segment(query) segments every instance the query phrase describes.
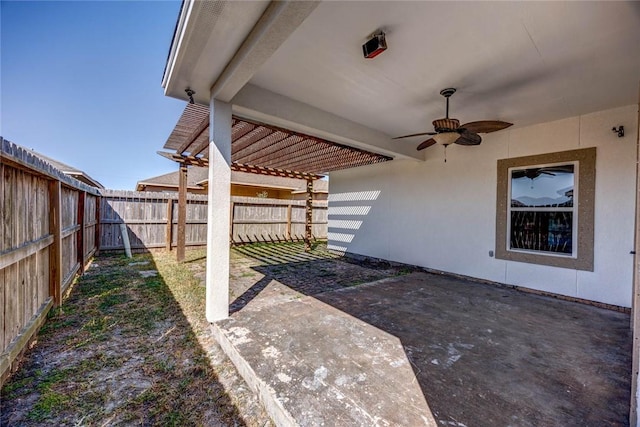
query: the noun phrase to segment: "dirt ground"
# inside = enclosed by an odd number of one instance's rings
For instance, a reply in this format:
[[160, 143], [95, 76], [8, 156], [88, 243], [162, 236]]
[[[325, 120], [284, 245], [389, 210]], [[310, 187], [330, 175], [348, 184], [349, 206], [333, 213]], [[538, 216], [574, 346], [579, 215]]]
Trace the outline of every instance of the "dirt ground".
[[60, 310], [52, 311], [31, 347], [22, 358], [19, 368], [7, 381], [2, 390], [2, 407], [0, 421], [1, 426], [98, 426], [135, 425], [270, 426], [271, 422], [254, 394], [250, 391], [210, 334], [210, 328], [204, 318], [204, 289], [188, 267], [204, 260], [204, 251], [189, 252], [186, 264], [176, 264], [174, 254], [137, 255], [132, 260], [119, 256], [100, 256], [77, 282]]

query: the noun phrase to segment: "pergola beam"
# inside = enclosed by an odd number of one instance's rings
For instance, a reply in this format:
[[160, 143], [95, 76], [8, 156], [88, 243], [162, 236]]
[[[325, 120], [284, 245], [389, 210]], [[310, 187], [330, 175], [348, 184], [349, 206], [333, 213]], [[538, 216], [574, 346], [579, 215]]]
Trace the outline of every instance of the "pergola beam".
[[[234, 162], [230, 165], [232, 171], [246, 172], [255, 174], [275, 176], [290, 178], [305, 179], [311, 178], [312, 180], [324, 178], [322, 175], [276, 168], [257, 166]], [[179, 155], [175, 153], [171, 153], [158, 151], [158, 154], [170, 160], [190, 166], [209, 167], [209, 158], [198, 157], [187, 155]]]

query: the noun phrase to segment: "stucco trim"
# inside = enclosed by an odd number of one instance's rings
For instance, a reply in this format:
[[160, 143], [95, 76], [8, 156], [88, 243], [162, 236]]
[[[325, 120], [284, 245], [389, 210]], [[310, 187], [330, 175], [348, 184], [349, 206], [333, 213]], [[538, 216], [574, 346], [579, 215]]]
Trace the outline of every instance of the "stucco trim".
[[[596, 147], [590, 148], [498, 160], [497, 165], [496, 235], [496, 258], [506, 260], [588, 271], [594, 271], [594, 230], [596, 159]], [[578, 201], [577, 254], [576, 258], [507, 251], [507, 238], [508, 170], [513, 167], [523, 167], [541, 164], [549, 164], [575, 161], [579, 162], [578, 175]]]

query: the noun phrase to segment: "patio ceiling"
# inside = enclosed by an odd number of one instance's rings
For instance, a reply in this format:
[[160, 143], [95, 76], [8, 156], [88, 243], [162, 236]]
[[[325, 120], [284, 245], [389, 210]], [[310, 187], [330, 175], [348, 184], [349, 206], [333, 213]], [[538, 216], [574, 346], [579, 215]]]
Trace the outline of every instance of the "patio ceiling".
[[[235, 170], [266, 174], [278, 174], [282, 176], [291, 176], [296, 173], [321, 174], [336, 170], [388, 161], [391, 157], [346, 146], [289, 130], [244, 119], [234, 116], [232, 122], [232, 160]], [[209, 136], [209, 108], [196, 104], [188, 104], [163, 148], [175, 151], [175, 155], [166, 156], [178, 161], [181, 156], [193, 164], [204, 165], [208, 156]]]
[[[444, 115], [444, 102], [438, 91], [448, 86], [459, 89], [451, 100], [451, 114], [463, 122], [491, 119], [513, 122], [515, 128], [637, 103], [640, 70], [640, 2], [352, 2], [344, 1], [308, 2], [201, 2], [185, 0], [163, 81], [166, 95], [187, 100], [184, 89], [195, 89], [195, 101], [207, 106], [210, 96], [231, 104], [234, 115], [396, 158], [424, 159], [435, 151], [415, 152], [419, 138], [393, 142], [392, 136], [431, 130], [431, 121]], [[385, 29], [389, 49], [373, 60], [363, 59], [361, 46], [376, 29]]]

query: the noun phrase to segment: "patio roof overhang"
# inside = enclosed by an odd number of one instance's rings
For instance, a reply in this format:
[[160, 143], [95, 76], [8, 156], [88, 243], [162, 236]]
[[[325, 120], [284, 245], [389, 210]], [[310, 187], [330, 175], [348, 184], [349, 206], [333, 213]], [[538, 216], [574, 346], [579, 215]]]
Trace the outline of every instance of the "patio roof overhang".
[[[447, 86], [459, 89], [451, 103], [454, 114], [462, 121], [497, 119], [513, 123], [515, 128], [636, 103], [640, 57], [634, 53], [640, 43], [640, 7], [637, 2], [264, 2], [184, 1], [162, 81], [166, 95], [188, 101], [185, 88], [194, 89], [196, 102], [207, 106], [212, 98], [231, 104], [234, 115], [396, 158], [426, 159], [431, 153], [415, 151], [418, 140], [391, 141], [392, 136], [430, 130], [432, 121], [445, 113], [439, 91]], [[389, 49], [371, 61], [362, 57], [361, 46], [376, 29], [386, 29]]]

